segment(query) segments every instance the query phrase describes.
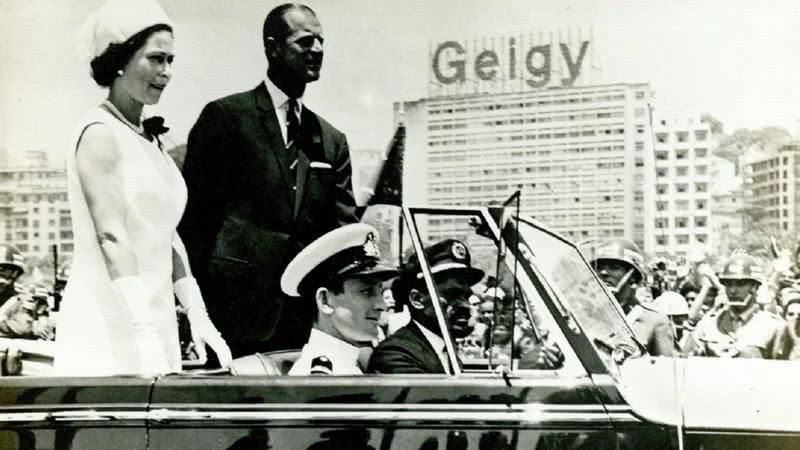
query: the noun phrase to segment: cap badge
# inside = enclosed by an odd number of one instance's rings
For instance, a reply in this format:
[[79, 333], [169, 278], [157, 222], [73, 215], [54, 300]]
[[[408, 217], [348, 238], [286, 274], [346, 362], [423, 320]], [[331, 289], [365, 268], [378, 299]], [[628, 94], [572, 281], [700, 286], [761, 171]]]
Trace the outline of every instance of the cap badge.
[[451, 253], [455, 259], [461, 261], [466, 259], [467, 255], [467, 250], [465, 246], [460, 242], [454, 242], [451, 247]]
[[376, 237], [373, 232], [369, 232], [363, 245], [363, 250], [366, 257], [380, 258], [380, 253], [379, 248], [376, 242]]

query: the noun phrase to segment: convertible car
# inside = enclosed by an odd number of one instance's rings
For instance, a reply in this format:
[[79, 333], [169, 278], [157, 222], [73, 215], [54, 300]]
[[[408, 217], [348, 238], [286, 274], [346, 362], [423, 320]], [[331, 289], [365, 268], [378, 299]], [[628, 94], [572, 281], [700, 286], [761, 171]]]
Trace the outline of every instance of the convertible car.
[[[391, 253], [395, 262], [414, 251], [422, 260], [424, 278], [432, 296], [438, 297], [422, 248], [443, 238], [457, 238], [469, 246], [475, 264], [488, 275], [481, 284], [505, 295], [496, 295], [495, 312], [510, 305], [514, 313], [497, 315], [480, 336], [491, 339], [451, 339], [446, 328], [442, 330], [454, 374], [447, 375], [288, 376], [284, 374], [297, 352], [255, 355], [238, 361], [229, 371], [190, 370], [162, 377], [65, 378], [42, 375], [0, 378], [0, 449], [613, 449], [800, 449], [800, 414], [797, 409], [800, 366], [786, 361], [650, 357], [633, 335], [618, 306], [574, 244], [534, 220], [518, 217], [512, 208], [402, 208], [400, 224], [380, 244]], [[563, 351], [563, 364], [553, 369], [532, 369], [526, 360], [520, 333], [533, 344], [550, 341]], [[436, 309], [440, 325], [444, 325], [443, 311]]]

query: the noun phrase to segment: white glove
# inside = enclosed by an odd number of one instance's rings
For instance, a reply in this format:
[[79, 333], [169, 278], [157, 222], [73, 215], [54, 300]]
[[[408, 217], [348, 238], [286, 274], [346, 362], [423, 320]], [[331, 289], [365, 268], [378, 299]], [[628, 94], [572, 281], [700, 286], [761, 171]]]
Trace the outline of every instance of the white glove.
[[164, 374], [170, 371], [164, 344], [158, 332], [140, 276], [126, 276], [113, 281], [112, 286], [118, 295], [122, 296], [126, 303], [132, 317], [137, 349], [141, 364], [141, 372], [148, 374]]
[[207, 315], [201, 292], [195, 278], [191, 276], [187, 276], [176, 281], [173, 286], [175, 294], [180, 302], [187, 311], [193, 341], [200, 359], [204, 361], [207, 357], [205, 346], [209, 345], [216, 355], [222, 367], [230, 365], [232, 358], [231, 351], [220, 334]]

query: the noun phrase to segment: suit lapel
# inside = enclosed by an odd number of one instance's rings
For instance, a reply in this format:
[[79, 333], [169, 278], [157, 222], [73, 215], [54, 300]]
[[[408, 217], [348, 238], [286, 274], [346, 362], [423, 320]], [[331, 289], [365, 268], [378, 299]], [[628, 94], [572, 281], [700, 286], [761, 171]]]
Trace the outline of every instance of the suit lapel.
[[[288, 168], [290, 161], [286, 161], [287, 155], [278, 119], [271, 99], [264, 83], [260, 83], [254, 92], [260, 115], [261, 121], [265, 128], [268, 141], [265, 150], [267, 160], [271, 157], [287, 188], [283, 190], [286, 194], [285, 200], [292, 204], [294, 192], [290, 187], [294, 185], [294, 180]], [[270, 167], [266, 167], [263, 173], [270, 173], [274, 170]]]
[[298, 155], [296, 171], [296, 183], [297, 189], [295, 193], [293, 217], [296, 220], [301, 208], [304, 197], [306, 184], [310, 167], [310, 161], [304, 151], [299, 151]]
[[448, 374], [448, 372], [442, 365], [438, 354], [417, 324], [412, 321], [410, 325], [410, 329], [415, 335], [417, 339], [423, 343], [423, 347], [427, 350], [426, 355], [421, 355], [426, 359], [425, 363], [436, 369], [434, 373]]

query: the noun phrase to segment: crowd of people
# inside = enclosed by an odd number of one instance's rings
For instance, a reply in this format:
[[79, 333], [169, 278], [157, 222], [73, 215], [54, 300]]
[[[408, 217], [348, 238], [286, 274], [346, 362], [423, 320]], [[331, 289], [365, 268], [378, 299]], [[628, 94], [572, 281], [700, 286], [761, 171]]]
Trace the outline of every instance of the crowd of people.
[[769, 261], [760, 260], [738, 249], [715, 263], [706, 254], [692, 255], [685, 261], [669, 261], [661, 258], [646, 266], [642, 252], [631, 242], [622, 239], [586, 245], [583, 250], [598, 274], [619, 302], [634, 333], [651, 355], [738, 357], [773, 359], [800, 359], [800, 346], [797, 318], [800, 311], [800, 263], [795, 252], [793, 262], [789, 252], [782, 252]]
[[[309, 108], [303, 98], [306, 86], [320, 78], [324, 39], [317, 13], [303, 4], [282, 4], [267, 13], [261, 33], [267, 69], [255, 88], [207, 103], [189, 134], [185, 162], [181, 171], [163, 147], [164, 119], [144, 116], [144, 106], [156, 104], [171, 80], [175, 54], [173, 22], [156, 1], [111, 0], [87, 20], [79, 37], [93, 81], [107, 90], [107, 97], [80, 120], [67, 152], [67, 180], [75, 246], [71, 273], [51, 285], [14, 286], [25, 267], [17, 250], [5, 244], [0, 267], [0, 336], [55, 340], [54, 368], [57, 375], [162, 374], [181, 370], [188, 345], [207, 366], [228, 367], [253, 355], [282, 350], [302, 349], [290, 373], [452, 373], [464, 360], [518, 361], [521, 368], [554, 369], [564, 364], [561, 350], [526, 313], [521, 297], [471, 264], [470, 250], [463, 242], [447, 238], [424, 249], [441, 305], [437, 314], [416, 254], [395, 270], [380, 259], [376, 229], [359, 222], [352, 190], [349, 152], [345, 135]], [[699, 260], [684, 275], [672, 277], [657, 263], [651, 272], [635, 244], [619, 240], [595, 244], [586, 253], [601, 279], [617, 299], [638, 339], [651, 355], [684, 354], [792, 359], [799, 357], [797, 319], [800, 307], [796, 267], [774, 264], [767, 268], [746, 254], [733, 254], [718, 274]], [[57, 330], [49, 312], [58, 308]], [[182, 328], [175, 317], [180, 311], [186, 319]]]

